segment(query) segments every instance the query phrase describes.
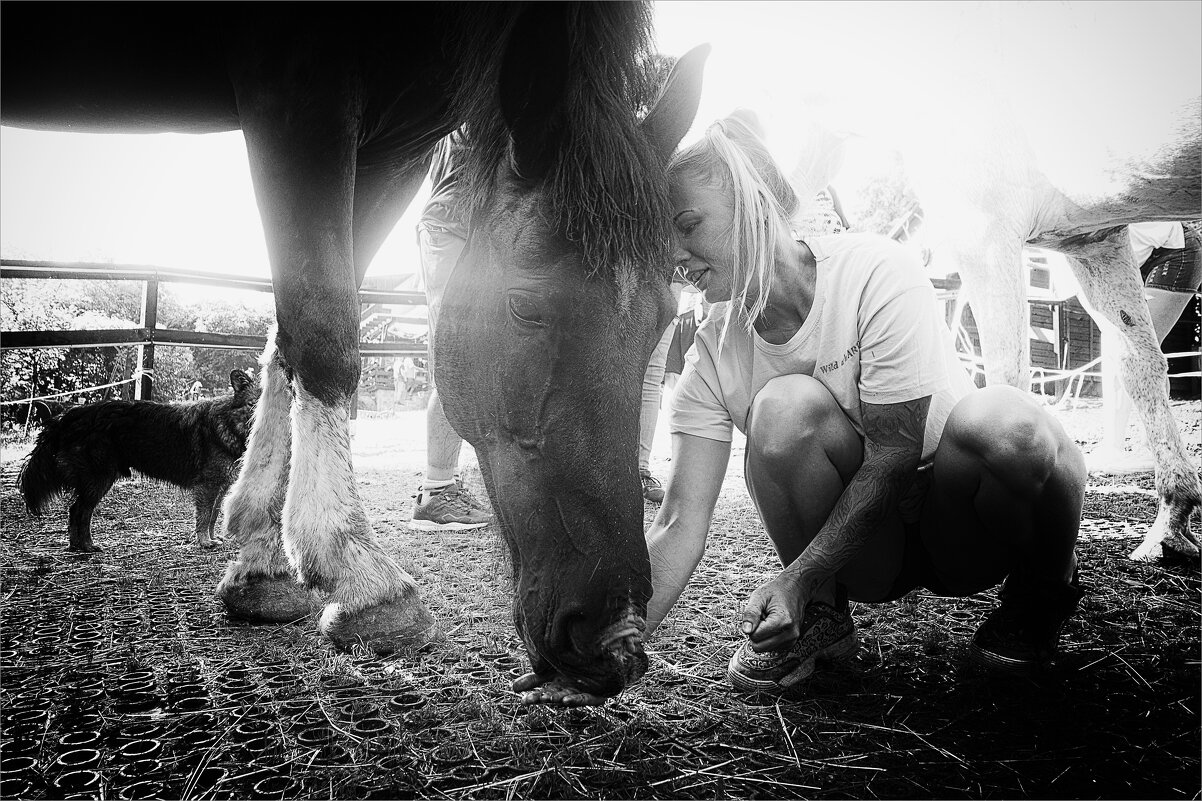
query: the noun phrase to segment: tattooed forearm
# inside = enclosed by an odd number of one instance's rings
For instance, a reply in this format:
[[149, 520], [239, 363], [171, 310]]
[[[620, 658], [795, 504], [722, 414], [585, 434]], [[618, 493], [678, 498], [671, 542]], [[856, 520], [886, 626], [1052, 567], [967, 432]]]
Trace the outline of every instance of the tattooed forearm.
[[814, 582], [819, 582], [835, 573], [852, 559], [876, 531], [887, 514], [896, 507], [899, 500], [914, 479], [921, 454], [930, 397], [908, 402], [880, 405], [863, 403], [861, 407], [866, 436], [863, 463], [844, 491], [825, 525], [794, 564], [798, 573]]

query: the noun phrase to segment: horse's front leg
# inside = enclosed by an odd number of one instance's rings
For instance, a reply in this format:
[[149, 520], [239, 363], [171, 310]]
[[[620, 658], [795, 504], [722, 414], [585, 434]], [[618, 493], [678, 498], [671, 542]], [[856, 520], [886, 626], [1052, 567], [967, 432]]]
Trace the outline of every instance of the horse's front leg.
[[1151, 321], [1138, 272], [1133, 264], [1126, 227], [1119, 227], [1095, 242], [1080, 242], [1069, 253], [1075, 257], [1069, 260], [1083, 292], [1083, 303], [1098, 322], [1115, 329], [1124, 345], [1120, 368], [1123, 382], [1141, 419], [1156, 465], [1156, 488], [1159, 499], [1158, 515], [1143, 542], [1131, 555], [1132, 559], [1149, 560], [1168, 554], [1197, 560], [1199, 556], [1199, 541], [1190, 528], [1190, 516], [1202, 506], [1202, 489], [1197, 471], [1190, 462], [1168, 403], [1169, 390], [1167, 364]]
[[1022, 258], [1022, 237], [1005, 216], [969, 212], [976, 207], [966, 200], [950, 201], [940, 198], [940, 205], [933, 205], [943, 216], [945, 232], [939, 239], [937, 257], [960, 272], [978, 332], [987, 385], [1005, 384], [1026, 391], [1030, 389], [1027, 289]]
[[289, 373], [292, 389], [290, 470], [281, 515], [283, 549], [304, 586], [329, 593], [318, 627], [340, 647], [361, 642], [383, 653], [427, 641], [436, 627], [411, 577], [385, 552], [371, 531], [353, 476], [349, 432], [349, 411], [360, 372], [357, 292], [352, 256], [352, 212], [362, 91], [346, 61], [309, 53], [311, 59], [259, 59], [252, 41], [251, 56], [232, 71], [240, 116], [272, 266], [278, 330], [276, 341], [280, 363]]
[[226, 537], [239, 547], [238, 557], [227, 566], [226, 574], [218, 586], [217, 595], [231, 618], [261, 623], [286, 623], [304, 618], [320, 609], [320, 597], [300, 584], [284, 552], [281, 534], [281, 519], [288, 482], [291, 444], [291, 388], [283, 365], [277, 353], [274, 329], [261, 359], [260, 397], [256, 405], [251, 434], [238, 477], [224, 503]]

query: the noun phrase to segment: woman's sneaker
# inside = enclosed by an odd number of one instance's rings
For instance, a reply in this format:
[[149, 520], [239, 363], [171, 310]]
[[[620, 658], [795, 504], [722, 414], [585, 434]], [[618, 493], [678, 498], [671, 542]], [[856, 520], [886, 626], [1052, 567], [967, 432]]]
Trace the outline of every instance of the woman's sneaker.
[[421, 489], [416, 496], [414, 513], [409, 525], [413, 529], [432, 531], [437, 530], [464, 530], [481, 528], [493, 522], [493, 515], [456, 481], [445, 487], [432, 490]]
[[746, 692], [781, 693], [811, 675], [818, 660], [831, 661], [850, 658], [859, 648], [853, 619], [848, 611], [840, 611], [825, 603], [812, 601], [805, 609], [801, 634], [791, 648], [757, 653], [751, 649], [750, 641], [746, 641], [737, 648], [728, 665], [728, 678], [736, 689]]
[[665, 495], [664, 489], [660, 481], [647, 470], [641, 470], [640, 475], [642, 486], [643, 495], [646, 500], [657, 504], [662, 503]]
[[969, 649], [970, 660], [994, 670], [1017, 675], [1029, 675], [1047, 666], [1057, 654], [1060, 631], [1065, 621], [1073, 614], [1083, 594], [1076, 571], [1070, 584], [1059, 583], [1012, 574], [1007, 579], [999, 593], [1000, 605], [984, 621], [973, 636]]

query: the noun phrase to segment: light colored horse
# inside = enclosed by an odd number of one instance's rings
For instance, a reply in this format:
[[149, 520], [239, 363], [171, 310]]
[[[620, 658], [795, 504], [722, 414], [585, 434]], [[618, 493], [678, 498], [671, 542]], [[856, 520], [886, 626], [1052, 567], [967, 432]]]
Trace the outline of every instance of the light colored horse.
[[[1156, 521], [1132, 558], [1148, 559], [1160, 556], [1164, 548], [1196, 558], [1199, 541], [1190, 528], [1190, 517], [1202, 504], [1197, 470], [1190, 462], [1169, 409], [1167, 367], [1148, 309], [1137, 265], [1133, 263], [1126, 225], [1162, 219], [1189, 220], [1202, 213], [1199, 173], [1201, 158], [1198, 102], [1182, 108], [1178, 125], [1160, 151], [1149, 156], [1114, 159], [1106, 168], [1114, 182], [1111, 190], [1092, 194], [1075, 193], [1052, 182], [1038, 166], [1031, 148], [1024, 143], [1016, 117], [1002, 114], [990, 120], [991, 134], [945, 141], [941, 166], [930, 170], [921, 156], [906, 154], [906, 166], [929, 220], [940, 225], [933, 249], [960, 269], [979, 327], [987, 381], [1029, 388], [1030, 362], [1025, 274], [1022, 247], [1031, 244], [1065, 253], [1082, 290], [1081, 299], [1091, 313], [1121, 333], [1121, 375], [1143, 423], [1156, 462], [1156, 487], [1160, 500]], [[946, 169], [952, 159], [960, 169]]]
[[[1127, 224], [1159, 220], [1193, 220], [1202, 216], [1199, 51], [1164, 46], [1145, 59], [1116, 47], [1139, 41], [1143, 29], [1094, 26], [1094, 17], [1112, 12], [1115, 6], [1068, 9], [1069, 25], [1035, 31], [1031, 21], [1049, 6], [996, 6], [996, 49], [974, 46], [989, 39], [977, 25], [965, 27], [960, 49], [943, 49], [922, 68], [914, 67], [899, 98], [862, 95], [846, 86], [822, 113], [830, 125], [886, 138], [902, 154], [907, 174], [924, 207], [927, 244], [935, 257], [961, 273], [978, 324], [988, 383], [1030, 387], [1027, 288], [1022, 250], [1027, 244], [1065, 253], [1089, 311], [1121, 333], [1121, 372], [1154, 453], [1159, 510], [1152, 527], [1131, 558], [1152, 560], [1166, 552], [1198, 558], [1198, 538], [1189, 521], [1202, 505], [1197, 466], [1191, 464], [1168, 406], [1167, 362], [1160, 349], [1128, 241]], [[801, 198], [825, 183], [840, 161], [821, 148], [806, 154], [794, 175]], [[1049, 47], [1018, 49], [1018, 36], [1033, 32], [1048, 41]], [[941, 43], [907, 40], [908, 55], [934, 52]], [[1184, 24], [1183, 7], [1167, 8], [1166, 24]], [[1023, 17], [1002, 34], [1008, 13]], [[1055, 29], [1077, 37], [1074, 45], [1056, 37]], [[825, 148], [843, 149], [841, 138], [827, 138]], [[1110, 54], [1100, 60], [1090, 55], [1096, 50]]]

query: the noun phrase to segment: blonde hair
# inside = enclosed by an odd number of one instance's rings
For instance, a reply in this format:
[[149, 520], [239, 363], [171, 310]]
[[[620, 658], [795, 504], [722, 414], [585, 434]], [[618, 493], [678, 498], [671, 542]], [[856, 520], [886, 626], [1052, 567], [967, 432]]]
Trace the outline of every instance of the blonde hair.
[[782, 233], [789, 231], [789, 222], [799, 208], [797, 196], [757, 135], [755, 118], [747, 112], [738, 111], [710, 126], [701, 140], [676, 154], [668, 165], [669, 180], [675, 181], [684, 175], [695, 176], [712, 185], [716, 184], [730, 193], [733, 200], [734, 216], [731, 240], [732, 297], [723, 322], [720, 348], [733, 315], [738, 314], [740, 323], [749, 331], [765, 309], [775, 276], [775, 257]]

